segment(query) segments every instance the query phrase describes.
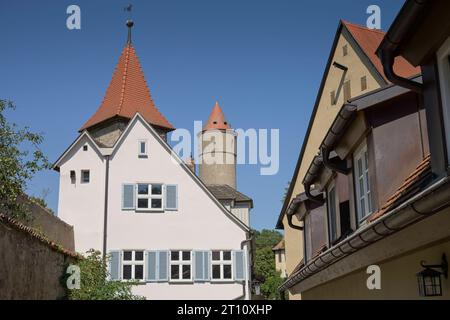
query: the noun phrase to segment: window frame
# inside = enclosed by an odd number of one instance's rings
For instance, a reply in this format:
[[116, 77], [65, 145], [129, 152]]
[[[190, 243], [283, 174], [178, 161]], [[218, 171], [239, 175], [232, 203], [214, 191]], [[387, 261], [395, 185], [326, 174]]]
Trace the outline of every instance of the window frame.
[[[132, 281], [145, 282], [146, 280], [146, 250], [142, 249], [124, 249], [121, 253], [121, 264], [120, 273], [122, 281]], [[135, 279], [135, 266], [138, 265], [142, 265], [143, 267], [143, 275], [142, 279]], [[126, 265], [131, 265], [131, 278], [129, 279], [124, 279], [124, 266]], [[136, 260], [135, 257], [135, 253], [138, 252], [142, 252], [143, 254], [143, 260]], [[132, 259], [130, 260], [125, 260], [125, 252], [129, 251], [133, 252], [132, 253]]]
[[[81, 179], [80, 183], [83, 184], [89, 184], [91, 180], [90, 177], [90, 170], [88, 169], [83, 169], [81, 170], [80, 181]], [[88, 181], [85, 181], [84, 176], [85, 173], [89, 174], [88, 175]]]
[[[168, 281], [170, 282], [174, 282], [178, 283], [183, 282], [193, 282], [194, 277], [193, 274], [194, 269], [193, 266], [194, 262], [193, 257], [193, 250], [189, 249], [173, 249], [169, 250], [169, 260], [168, 277]], [[182, 278], [183, 274], [182, 266], [184, 266], [185, 265], [189, 265], [190, 267], [190, 278], [188, 279], [184, 279]], [[172, 276], [172, 265], [174, 265], [178, 266], [179, 278], [177, 279], [173, 279]], [[190, 256], [190, 260], [183, 260], [183, 252], [189, 252]], [[179, 260], [172, 260], [172, 253], [174, 252], [178, 252], [179, 256]]]
[[363, 75], [365, 76], [362, 76], [360, 80], [361, 82], [361, 91], [366, 91], [368, 89], [367, 76]]
[[[234, 282], [234, 262], [235, 264], [233, 250], [221, 249], [216, 249], [218, 250], [213, 249], [212, 251], [211, 249], [210, 270], [210, 281], [213, 282]], [[226, 265], [230, 265], [231, 267], [231, 278], [229, 279], [225, 279], [224, 276], [224, 266]], [[213, 266], [215, 265], [219, 265], [220, 267], [220, 278], [214, 278], [213, 271]], [[215, 252], [220, 252], [220, 259], [218, 260], [213, 260], [213, 253]], [[223, 256], [225, 251], [226, 252], [230, 252], [230, 260], [224, 260]]]
[[450, 37], [448, 37], [436, 54], [439, 78], [439, 86], [441, 94], [442, 106], [441, 104], [444, 123], [445, 136], [446, 138], [445, 145], [447, 153], [446, 163], [448, 167], [450, 164]]
[[[373, 201], [372, 197], [373, 193], [371, 189], [370, 167], [369, 162], [369, 155], [368, 151], [367, 142], [364, 140], [358, 147], [353, 154], [353, 173], [354, 179], [353, 183], [355, 194], [356, 213], [356, 217], [358, 225], [363, 224], [366, 220], [373, 212]], [[362, 175], [359, 175], [358, 171], [358, 161], [361, 159], [363, 166], [362, 171]], [[365, 197], [361, 197], [360, 182], [361, 176], [363, 178], [364, 196]], [[364, 198], [364, 214], [362, 214], [361, 205], [361, 200]]]
[[[138, 142], [138, 156], [139, 158], [143, 158], [148, 157], [148, 140], [146, 139], [139, 139]], [[143, 153], [142, 154], [141, 145], [143, 142], [145, 146], [145, 152]]]
[[[327, 227], [328, 233], [327, 231], [328, 241], [329, 247], [331, 247], [336, 240], [339, 239], [340, 233], [340, 211], [339, 204], [338, 191], [337, 193], [335, 178], [329, 184], [326, 190], [327, 191], [326, 195], [327, 195], [326, 199], [327, 207]], [[334, 207], [335, 213], [334, 211], [335, 216], [333, 221], [331, 212], [330, 193], [334, 189]], [[334, 237], [333, 237], [333, 228], [334, 230]]]
[[[138, 182], [137, 184], [136, 182], [135, 195], [135, 211], [138, 212], [164, 212], [165, 208], [165, 184], [161, 183], [160, 183], [159, 183]], [[161, 201], [161, 208], [152, 208], [151, 205], [152, 199], [160, 199]], [[160, 195], [152, 194], [152, 186], [155, 185], [160, 185], [161, 187], [161, 193]], [[148, 201], [148, 207], [146, 208], [139, 208], [138, 203], [139, 203], [139, 199], [147, 199]], [[148, 190], [148, 194], [139, 194], [139, 185], [147, 185]]]
[[349, 53], [348, 48], [348, 44], [344, 44], [342, 47], [342, 49], [343, 57], [348, 56]]

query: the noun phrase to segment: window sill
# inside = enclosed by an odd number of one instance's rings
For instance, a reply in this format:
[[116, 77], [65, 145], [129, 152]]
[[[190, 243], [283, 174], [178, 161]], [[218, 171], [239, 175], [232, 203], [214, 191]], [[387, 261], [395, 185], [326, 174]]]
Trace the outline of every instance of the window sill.
[[168, 280], [169, 284], [192, 284], [195, 282], [192, 280], [169, 280], [169, 282]]
[[143, 155], [138, 155], [138, 158], [141, 159], [148, 159], [148, 155], [142, 154]]

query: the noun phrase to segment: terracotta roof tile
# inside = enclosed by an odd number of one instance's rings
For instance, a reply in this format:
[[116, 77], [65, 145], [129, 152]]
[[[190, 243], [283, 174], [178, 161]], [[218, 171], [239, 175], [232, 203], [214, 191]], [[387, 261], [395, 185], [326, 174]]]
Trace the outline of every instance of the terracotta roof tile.
[[386, 202], [379, 211], [371, 215], [368, 219], [369, 222], [375, 221], [382, 216], [402, 203], [402, 199], [404, 199], [406, 195], [409, 197], [421, 190], [420, 183], [429, 175], [431, 167], [430, 161], [432, 156], [428, 155], [405, 180], [404, 182], [390, 198]]
[[[389, 82], [384, 73], [382, 63], [375, 53], [386, 33], [380, 30], [369, 29], [365, 27], [344, 21], [342, 22], [345, 26], [378, 71], [384, 78], [388, 82]], [[414, 67], [401, 57], [397, 57], [394, 64], [394, 71], [400, 76], [408, 78], [421, 73], [420, 68]]]
[[211, 113], [207, 122], [204, 127], [204, 130], [224, 130], [231, 129], [230, 125], [229, 124], [226, 120], [223, 112], [218, 102], [217, 101]]
[[123, 50], [104, 98], [100, 106], [91, 118], [81, 127], [80, 132], [95, 125], [117, 116], [131, 119], [138, 111], [143, 117], [143, 118], [151, 124], [169, 130], [175, 129], [160, 112], [156, 107], [153, 101], [142, 71], [140, 63], [134, 48], [131, 44], [127, 44]]

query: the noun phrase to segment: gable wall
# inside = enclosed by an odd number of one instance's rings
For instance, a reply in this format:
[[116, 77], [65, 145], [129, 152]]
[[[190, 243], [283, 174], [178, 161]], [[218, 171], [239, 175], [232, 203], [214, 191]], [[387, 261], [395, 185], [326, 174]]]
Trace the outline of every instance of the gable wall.
[[[343, 86], [335, 105], [331, 105], [331, 90], [337, 92], [342, 80], [343, 71], [332, 66], [325, 74], [326, 79], [321, 97], [320, 96], [314, 121], [307, 141], [305, 150], [298, 175], [296, 179], [290, 201], [298, 194], [304, 191], [302, 181], [307, 170], [314, 157], [318, 152], [319, 147], [341, 107], [344, 103], [344, 97]], [[351, 88], [351, 97], [355, 97], [378, 88], [381, 86], [382, 82], [374, 73], [367, 68], [366, 64], [362, 62], [366, 59], [344, 28], [338, 39], [332, 62], [335, 61], [349, 68], [344, 81], [350, 80]], [[298, 264], [303, 256], [303, 240], [301, 232], [293, 229], [288, 226], [286, 216], [283, 220], [285, 233], [286, 245], [286, 267], [289, 275]], [[367, 83], [367, 89], [361, 92], [361, 77], [366, 75]], [[348, 48], [348, 55], [343, 57], [343, 47], [346, 44]], [[300, 224], [295, 217], [294, 217], [294, 224]]]
[[[74, 226], [75, 244], [76, 251], [83, 253], [92, 248], [98, 250], [102, 250], [104, 200], [105, 166], [104, 161], [94, 149], [94, 146], [85, 135], [67, 154], [60, 165], [60, 179], [59, 194], [58, 217], [70, 225]], [[86, 184], [80, 182], [81, 176], [81, 170], [90, 169], [90, 182]], [[76, 182], [72, 185], [70, 175], [70, 170], [75, 170], [76, 174]], [[82, 149], [84, 144], [88, 144], [88, 151], [83, 151]]]

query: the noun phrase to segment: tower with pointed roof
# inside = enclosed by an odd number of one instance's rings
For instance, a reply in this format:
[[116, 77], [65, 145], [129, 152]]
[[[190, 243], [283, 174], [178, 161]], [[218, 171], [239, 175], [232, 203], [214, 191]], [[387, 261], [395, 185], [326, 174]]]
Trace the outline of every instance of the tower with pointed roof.
[[[185, 163], [166, 141], [166, 134], [174, 128], [158, 110], [152, 99], [135, 51], [131, 43], [131, 32], [132, 22], [128, 21], [128, 39], [104, 98], [98, 109], [80, 129], [80, 134], [54, 164], [54, 169], [59, 172], [59, 192], [58, 217], [74, 227], [75, 247], [77, 252], [84, 253], [91, 249], [97, 250], [109, 256], [109, 273], [111, 279], [121, 281], [136, 280], [140, 284], [133, 287], [133, 293], [151, 299], [173, 300], [202, 299], [232, 300], [237, 299], [250, 299], [251, 274], [249, 213], [253, 202], [230, 186], [206, 186], [195, 173], [193, 161]], [[217, 111], [205, 129], [205, 135], [216, 132], [226, 136], [235, 136], [224, 119], [217, 119]], [[224, 181], [234, 186], [236, 168], [231, 164], [229, 175], [232, 179]], [[220, 257], [221, 264], [214, 264], [211, 257]]]
[[235, 132], [227, 121], [223, 112], [217, 101], [202, 131], [198, 134], [200, 152], [199, 153], [199, 175], [201, 180], [207, 185], [227, 185], [236, 190], [236, 159], [237, 155], [236, 148], [236, 140], [237, 136]]
[[155, 105], [146, 81], [137, 55], [131, 41], [131, 29], [133, 26], [133, 21], [128, 21], [127, 25], [129, 29], [129, 33], [127, 42], [122, 52], [103, 100], [97, 110], [84, 124], [79, 131], [88, 130], [96, 142], [105, 147], [112, 147], [121, 135], [130, 119], [133, 118], [136, 113], [140, 113], [147, 122], [153, 126], [163, 139], [166, 139], [166, 134], [174, 129], [167, 119], [161, 114]]

